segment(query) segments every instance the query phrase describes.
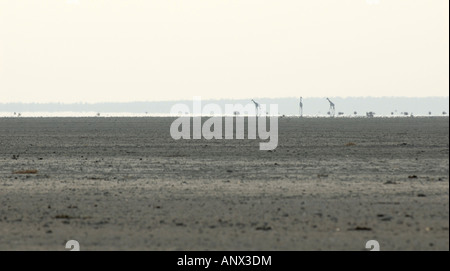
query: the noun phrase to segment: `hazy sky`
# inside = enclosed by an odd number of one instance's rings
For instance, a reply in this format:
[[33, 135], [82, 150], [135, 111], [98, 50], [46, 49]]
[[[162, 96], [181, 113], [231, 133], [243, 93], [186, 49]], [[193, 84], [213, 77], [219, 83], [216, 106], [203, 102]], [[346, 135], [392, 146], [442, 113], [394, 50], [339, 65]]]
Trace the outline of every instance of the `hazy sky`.
[[449, 0], [443, 0], [246, 0], [102, 0], [0, 0], [0, 102], [88, 102], [111, 101], [142, 101], [190, 99], [194, 96], [213, 98], [354, 96], [449, 96]]

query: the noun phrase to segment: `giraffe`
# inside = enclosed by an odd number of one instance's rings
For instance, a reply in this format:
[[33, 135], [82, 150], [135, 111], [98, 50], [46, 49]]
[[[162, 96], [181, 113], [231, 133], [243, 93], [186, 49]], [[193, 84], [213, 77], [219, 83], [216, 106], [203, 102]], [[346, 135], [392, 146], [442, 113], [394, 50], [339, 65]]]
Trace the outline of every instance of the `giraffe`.
[[335, 116], [335, 104], [332, 102], [331, 101], [329, 98], [326, 98], [330, 105], [329, 112], [330, 116], [333, 117]]
[[260, 115], [259, 114], [259, 111], [260, 107], [259, 103], [258, 103], [252, 99], [252, 101], [255, 105], [256, 116]]
[[299, 108], [300, 112], [299, 113], [300, 117], [303, 117], [303, 104], [302, 100], [303, 100], [301, 96], [300, 99], [299, 105], [300, 109]]

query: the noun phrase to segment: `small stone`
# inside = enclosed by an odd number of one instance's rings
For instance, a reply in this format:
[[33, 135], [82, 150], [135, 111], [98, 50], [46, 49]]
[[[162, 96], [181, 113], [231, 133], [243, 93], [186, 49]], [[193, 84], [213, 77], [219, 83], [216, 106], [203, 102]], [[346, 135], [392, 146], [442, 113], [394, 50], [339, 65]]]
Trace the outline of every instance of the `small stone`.
[[359, 231], [371, 231], [372, 229], [368, 227], [362, 227], [358, 226], [356, 227], [352, 230]]
[[266, 224], [265, 225], [258, 227], [256, 227], [256, 230], [264, 231], [268, 231], [272, 230], [272, 228]]

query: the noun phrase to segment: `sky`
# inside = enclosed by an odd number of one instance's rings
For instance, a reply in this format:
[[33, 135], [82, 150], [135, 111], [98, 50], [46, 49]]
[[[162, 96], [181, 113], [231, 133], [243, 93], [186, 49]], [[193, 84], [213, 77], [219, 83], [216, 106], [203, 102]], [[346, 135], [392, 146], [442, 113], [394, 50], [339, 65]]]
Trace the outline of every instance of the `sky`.
[[63, 102], [118, 102], [180, 100], [200, 96], [204, 99], [226, 99], [294, 97], [402, 96], [413, 97], [441, 96], [448, 97], [449, 85], [449, 0], [290, 0], [271, 1], [263, 0], [166, 0], [0, 0], [0, 103], [17, 102]]

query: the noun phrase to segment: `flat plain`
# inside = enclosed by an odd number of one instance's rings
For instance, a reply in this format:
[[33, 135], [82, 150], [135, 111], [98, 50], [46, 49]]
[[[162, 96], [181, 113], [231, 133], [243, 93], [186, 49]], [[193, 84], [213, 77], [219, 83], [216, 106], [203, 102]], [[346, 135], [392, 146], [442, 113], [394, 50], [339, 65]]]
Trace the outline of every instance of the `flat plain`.
[[381, 250], [449, 250], [449, 118], [279, 118], [279, 146], [273, 151], [259, 151], [260, 140], [173, 140], [169, 131], [173, 118], [153, 117], [127, 118], [99, 118], [0, 118], [0, 250], [64, 250], [67, 240], [78, 240], [82, 250], [364, 250], [367, 240], [378, 240]]

